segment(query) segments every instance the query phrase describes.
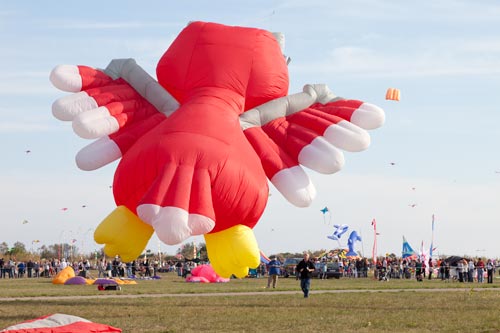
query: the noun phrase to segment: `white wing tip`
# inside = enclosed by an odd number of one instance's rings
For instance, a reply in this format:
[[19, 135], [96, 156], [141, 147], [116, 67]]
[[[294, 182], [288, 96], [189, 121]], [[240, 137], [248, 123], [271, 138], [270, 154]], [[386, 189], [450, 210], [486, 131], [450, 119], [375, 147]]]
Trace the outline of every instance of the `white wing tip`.
[[116, 160], [120, 158], [122, 155], [120, 150], [116, 143], [108, 137], [106, 136], [97, 140], [83, 148], [78, 152], [75, 159], [78, 167], [82, 170], [86, 171], [90, 171], [95, 170]]
[[300, 164], [320, 173], [327, 174], [332, 174], [341, 170], [345, 163], [344, 154], [339, 150], [325, 140], [323, 137], [319, 136], [314, 139], [311, 143], [302, 148], [298, 156], [298, 160]]
[[295, 166], [293, 167], [281, 170], [274, 175], [271, 180], [272, 183], [289, 202], [298, 207], [308, 207], [312, 202], [316, 194], [316, 189], [303, 169], [299, 166]]
[[49, 78], [52, 84], [57, 88], [64, 91], [71, 92], [77, 92], [81, 91], [82, 87], [82, 79], [79, 73], [78, 66], [72, 65], [57, 65], [51, 72]]
[[379, 128], [384, 124], [385, 120], [385, 113], [383, 109], [373, 104], [367, 103], [363, 103], [358, 109], [354, 111], [351, 117], [351, 122], [356, 125], [362, 128], [367, 130]]
[[83, 91], [61, 97], [55, 101], [52, 105], [52, 112], [55, 118], [64, 121], [68, 121], [73, 120], [75, 116], [82, 112], [98, 108], [98, 105], [94, 98], [89, 96], [86, 92]]
[[96, 139], [113, 133], [119, 130], [119, 125], [117, 119], [110, 115], [108, 109], [105, 107], [100, 107], [95, 109], [78, 114], [73, 120], [72, 125], [74, 132], [79, 136], [85, 139]]

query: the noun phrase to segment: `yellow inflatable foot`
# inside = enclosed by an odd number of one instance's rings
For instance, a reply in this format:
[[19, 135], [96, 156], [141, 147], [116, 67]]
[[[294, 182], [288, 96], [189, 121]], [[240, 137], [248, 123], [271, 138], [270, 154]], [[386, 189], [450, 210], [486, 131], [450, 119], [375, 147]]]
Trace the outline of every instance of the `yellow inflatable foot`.
[[228, 279], [233, 273], [237, 278], [242, 278], [248, 275], [249, 268], [255, 268], [259, 266], [260, 262], [260, 252], [253, 231], [249, 227], [242, 225], [237, 225], [228, 229], [218, 232], [204, 235], [209, 259], [212, 266], [217, 274]]
[[112, 257], [118, 255], [120, 256], [123, 262], [128, 262], [137, 259], [145, 248], [154, 231], [152, 227], [145, 223], [125, 206], [119, 206], [110, 214], [106, 217], [96, 229], [94, 233], [94, 240], [100, 244], [105, 244], [104, 250], [107, 255]]

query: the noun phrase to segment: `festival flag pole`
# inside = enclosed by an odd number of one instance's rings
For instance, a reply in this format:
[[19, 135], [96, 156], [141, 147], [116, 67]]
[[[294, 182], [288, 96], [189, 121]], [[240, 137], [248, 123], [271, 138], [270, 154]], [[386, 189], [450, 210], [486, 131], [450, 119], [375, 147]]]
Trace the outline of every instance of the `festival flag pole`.
[[362, 253], [362, 257], [365, 258], [364, 251], [364, 244], [363, 239], [364, 239], [362, 235], [362, 229], [360, 226], [360, 235], [361, 239]]
[[433, 250], [434, 234], [434, 225], [435, 217], [433, 213], [432, 218], [432, 230], [431, 243], [430, 247], [429, 256], [431, 259], [433, 255]]
[[372, 251], [372, 257], [373, 265], [376, 265], [377, 259], [377, 235], [376, 226], [376, 222], [375, 218], [374, 218], [371, 223], [373, 227], [374, 231], [374, 241]]

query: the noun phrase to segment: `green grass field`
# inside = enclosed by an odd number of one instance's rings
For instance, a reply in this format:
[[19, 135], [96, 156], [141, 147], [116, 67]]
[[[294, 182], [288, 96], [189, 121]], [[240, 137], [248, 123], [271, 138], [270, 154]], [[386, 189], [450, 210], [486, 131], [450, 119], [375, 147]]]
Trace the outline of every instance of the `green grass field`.
[[206, 284], [186, 283], [174, 273], [167, 273], [159, 280], [139, 280], [137, 285], [123, 285], [121, 291], [98, 291], [95, 285], [77, 286], [53, 285], [50, 279], [0, 279], [0, 329], [22, 321], [53, 313], [69, 314], [121, 328], [125, 332], [280, 332], [438, 332], [500, 332], [500, 279], [496, 278], [493, 284], [446, 282], [437, 280], [418, 282], [414, 280], [393, 280], [386, 282], [367, 279], [312, 280], [312, 295], [307, 299], [302, 298], [298, 281], [293, 278], [280, 278], [276, 289], [265, 289], [266, 279], [236, 279], [220, 284]]

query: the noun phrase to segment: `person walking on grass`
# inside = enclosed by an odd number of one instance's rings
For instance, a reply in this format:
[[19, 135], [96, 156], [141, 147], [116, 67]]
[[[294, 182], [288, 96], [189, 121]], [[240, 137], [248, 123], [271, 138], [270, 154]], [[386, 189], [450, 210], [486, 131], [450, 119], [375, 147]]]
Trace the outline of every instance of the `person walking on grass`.
[[303, 292], [304, 296], [304, 298], [308, 298], [309, 294], [310, 286], [310, 282], [312, 274], [312, 273], [315, 269], [315, 267], [314, 263], [310, 260], [309, 255], [308, 253], [305, 253], [302, 260], [297, 264], [296, 271], [297, 271], [299, 275], [301, 288]]
[[274, 288], [276, 288], [278, 277], [280, 275], [280, 271], [281, 263], [277, 257], [272, 255], [271, 260], [268, 264], [268, 278], [267, 287], [265, 288], [270, 288], [272, 282], [273, 289]]

